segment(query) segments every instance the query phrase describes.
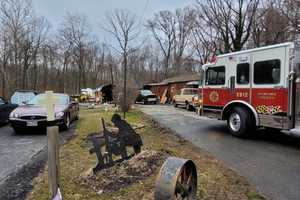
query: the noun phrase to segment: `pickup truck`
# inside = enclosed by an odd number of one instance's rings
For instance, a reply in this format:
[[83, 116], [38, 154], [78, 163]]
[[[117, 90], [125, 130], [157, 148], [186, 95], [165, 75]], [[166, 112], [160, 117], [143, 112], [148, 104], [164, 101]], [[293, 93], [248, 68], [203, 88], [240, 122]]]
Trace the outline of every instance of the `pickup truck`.
[[184, 107], [188, 110], [192, 110], [196, 108], [194, 106], [195, 104], [193, 103], [194, 99], [198, 97], [198, 89], [196, 88], [184, 88], [179, 91], [178, 92], [173, 98], [173, 104], [175, 107], [182, 106], [186, 106]]

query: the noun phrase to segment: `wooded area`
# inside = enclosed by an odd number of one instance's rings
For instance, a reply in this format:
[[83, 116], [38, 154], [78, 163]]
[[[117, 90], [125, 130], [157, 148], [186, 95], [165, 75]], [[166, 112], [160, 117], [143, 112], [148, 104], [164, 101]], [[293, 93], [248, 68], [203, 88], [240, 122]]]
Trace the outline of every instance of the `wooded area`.
[[[93, 88], [106, 83], [112, 83], [118, 86], [124, 85], [124, 73], [129, 75], [125, 79], [131, 87], [139, 87], [145, 83], [159, 81], [170, 76], [198, 71], [209, 59], [215, 53], [223, 53], [295, 40], [299, 37], [300, 25], [300, 2], [295, 0], [198, 0], [192, 5], [172, 11], [165, 10], [155, 13], [153, 17], [145, 22], [140, 22], [134, 13], [124, 10], [116, 10], [107, 14], [107, 20], [96, 27], [90, 27], [87, 16], [78, 14], [66, 14], [58, 29], [54, 31], [46, 17], [36, 15], [35, 11], [30, 0], [2, 0], [0, 7], [0, 96], [9, 97], [15, 89], [31, 89], [39, 91], [51, 90], [73, 94], [78, 94], [81, 88], [89, 87]], [[92, 33], [92, 29], [96, 31], [101, 29], [112, 35], [116, 42], [111, 44], [104, 42], [103, 38], [97, 38]]]

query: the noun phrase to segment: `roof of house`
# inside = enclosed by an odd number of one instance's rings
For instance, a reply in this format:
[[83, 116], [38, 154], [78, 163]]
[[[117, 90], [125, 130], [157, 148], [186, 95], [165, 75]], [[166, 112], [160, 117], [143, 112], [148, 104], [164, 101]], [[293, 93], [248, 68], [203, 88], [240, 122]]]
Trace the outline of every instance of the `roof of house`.
[[200, 75], [198, 74], [189, 74], [185, 75], [182, 75], [166, 79], [159, 83], [150, 83], [145, 85], [152, 86], [157, 86], [166, 85], [172, 83], [180, 83], [184, 82], [199, 81], [200, 79]]
[[167, 83], [167, 84], [171, 83], [184, 82], [196, 81], [200, 80], [200, 75], [198, 74], [188, 74], [186, 75], [182, 75], [170, 78], [164, 80], [163, 83]]
[[144, 84], [147, 86], [158, 86], [167, 85], [167, 83], [161, 82], [159, 83], [154, 83]]

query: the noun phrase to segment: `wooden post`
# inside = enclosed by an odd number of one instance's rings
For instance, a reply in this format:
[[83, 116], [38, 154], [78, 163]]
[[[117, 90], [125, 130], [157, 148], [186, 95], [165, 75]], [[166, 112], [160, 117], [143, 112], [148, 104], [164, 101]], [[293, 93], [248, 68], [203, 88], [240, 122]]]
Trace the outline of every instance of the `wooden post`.
[[[49, 196], [50, 200], [61, 200], [63, 199], [59, 188], [59, 130], [58, 126], [50, 126], [52, 127], [47, 127], [47, 134], [48, 156], [48, 176], [49, 192]], [[52, 123], [55, 119], [55, 105], [58, 101], [58, 100], [52, 91], [46, 91], [46, 92], [42, 99], [40, 100], [39, 105], [46, 108], [47, 110], [47, 121]]]
[[49, 188], [50, 200], [55, 199], [55, 197], [61, 192], [57, 191], [59, 190], [58, 185], [59, 187], [59, 134], [58, 136], [59, 130], [57, 126], [52, 126], [54, 127], [47, 127], [47, 140], [48, 148], [48, 178]]

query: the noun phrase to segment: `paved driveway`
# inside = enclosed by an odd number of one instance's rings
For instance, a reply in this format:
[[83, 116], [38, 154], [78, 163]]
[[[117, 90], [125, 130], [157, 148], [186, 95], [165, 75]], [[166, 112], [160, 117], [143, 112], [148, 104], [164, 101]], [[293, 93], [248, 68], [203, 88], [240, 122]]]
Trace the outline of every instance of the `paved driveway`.
[[282, 200], [300, 200], [300, 139], [279, 133], [269, 133], [265, 131], [258, 131], [255, 139], [247, 140], [235, 138], [228, 133], [224, 122], [197, 116], [195, 113], [186, 111], [182, 109], [169, 106], [137, 106], [144, 112], [163, 125], [170, 128], [178, 134], [201, 148], [206, 150], [214, 155], [218, 159], [224, 162], [226, 166], [231, 168], [248, 179], [251, 184], [255, 185], [262, 194], [271, 199]]
[[10, 127], [6, 126], [0, 128], [0, 150], [1, 154], [0, 159], [0, 183], [4, 181], [10, 174], [15, 173], [24, 165], [30, 161], [32, 156], [35, 155], [43, 149], [46, 144], [46, 137], [43, 135], [29, 135], [23, 136], [19, 135], [15, 135], [13, 131]]
[[[36, 133], [25, 133], [22, 135], [16, 135], [12, 129], [8, 126], [2, 126], [0, 129], [0, 186], [10, 175], [15, 174], [26, 165], [31, 162], [32, 162], [36, 155], [43, 150], [46, 146], [47, 141], [46, 138], [46, 134], [38, 132]], [[70, 131], [62, 132], [60, 136], [63, 136], [70, 133], [74, 131], [74, 127], [68, 130]], [[74, 122], [72, 126], [75, 126]]]

